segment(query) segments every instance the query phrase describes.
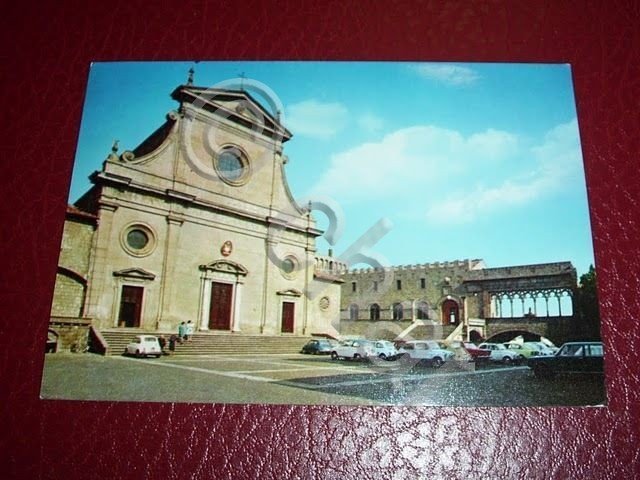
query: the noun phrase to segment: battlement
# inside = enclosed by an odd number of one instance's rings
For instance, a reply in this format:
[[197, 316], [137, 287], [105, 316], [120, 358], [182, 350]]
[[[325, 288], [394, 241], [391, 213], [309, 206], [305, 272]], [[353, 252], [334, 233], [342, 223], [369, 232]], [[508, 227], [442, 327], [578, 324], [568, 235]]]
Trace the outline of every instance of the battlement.
[[323, 273], [333, 275], [341, 275], [347, 272], [348, 270], [347, 264], [331, 256], [315, 256], [314, 273]]
[[342, 274], [357, 275], [362, 275], [385, 271], [386, 272], [421, 271], [439, 269], [462, 269], [466, 271], [485, 269], [485, 265], [482, 259], [466, 259], [462, 260], [459, 260], [418, 264], [403, 265], [380, 268], [357, 268], [349, 270], [345, 270]]

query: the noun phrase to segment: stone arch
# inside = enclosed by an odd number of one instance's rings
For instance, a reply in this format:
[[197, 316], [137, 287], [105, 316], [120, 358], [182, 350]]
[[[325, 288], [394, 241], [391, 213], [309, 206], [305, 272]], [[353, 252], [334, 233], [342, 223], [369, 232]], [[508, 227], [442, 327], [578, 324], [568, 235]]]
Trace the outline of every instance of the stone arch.
[[462, 319], [462, 302], [459, 297], [452, 295], [447, 295], [438, 301], [441, 324], [444, 325], [458, 325]]
[[425, 320], [429, 319], [430, 315], [430, 307], [427, 301], [421, 300], [415, 300], [415, 318], [419, 320]]
[[373, 303], [369, 308], [369, 319], [373, 321], [378, 320], [380, 320], [380, 316], [381, 310], [380, 305], [377, 303]]
[[87, 286], [87, 281], [83, 276], [72, 270], [58, 265], [54, 294], [54, 300], [52, 306], [52, 316], [71, 317], [82, 317], [84, 313], [84, 308]]
[[544, 336], [545, 332], [541, 331], [535, 332], [536, 328], [534, 327], [529, 330], [521, 329], [505, 329], [497, 332], [491, 335], [486, 341], [492, 343], [501, 343], [509, 341], [518, 336], [522, 336], [524, 339], [524, 341], [539, 341], [540, 337]]

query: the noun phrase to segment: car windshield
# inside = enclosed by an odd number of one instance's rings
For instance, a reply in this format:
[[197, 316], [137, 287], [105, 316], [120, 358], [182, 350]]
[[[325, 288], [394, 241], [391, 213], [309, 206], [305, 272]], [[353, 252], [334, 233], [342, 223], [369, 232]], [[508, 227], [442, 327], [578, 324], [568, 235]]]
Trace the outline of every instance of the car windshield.
[[566, 345], [560, 350], [559, 355], [562, 356], [577, 356], [582, 355], [582, 347], [584, 347], [580, 344], [570, 344]]

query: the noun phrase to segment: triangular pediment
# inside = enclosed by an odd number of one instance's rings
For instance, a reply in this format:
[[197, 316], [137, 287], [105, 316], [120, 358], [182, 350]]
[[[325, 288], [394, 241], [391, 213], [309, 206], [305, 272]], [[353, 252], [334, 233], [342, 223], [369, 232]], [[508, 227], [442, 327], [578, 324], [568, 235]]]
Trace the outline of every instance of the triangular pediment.
[[204, 265], [200, 265], [200, 270], [213, 271], [217, 272], [230, 273], [239, 276], [245, 276], [248, 274], [248, 270], [243, 266], [239, 263], [224, 259], [220, 259]]
[[231, 90], [215, 88], [206, 88], [187, 85], [182, 85], [175, 89], [171, 97], [182, 103], [187, 103], [197, 108], [236, 124], [244, 126], [271, 138], [281, 138], [284, 143], [293, 136], [280, 122], [275, 116], [264, 107], [247, 92], [242, 90]]
[[154, 280], [156, 275], [143, 269], [137, 268], [128, 268], [130, 269], [125, 269], [113, 272], [113, 276], [118, 277], [122, 277], [135, 279]]
[[281, 290], [276, 292], [278, 295], [287, 296], [299, 297], [302, 296], [302, 292], [296, 289], [287, 289], [285, 290]]

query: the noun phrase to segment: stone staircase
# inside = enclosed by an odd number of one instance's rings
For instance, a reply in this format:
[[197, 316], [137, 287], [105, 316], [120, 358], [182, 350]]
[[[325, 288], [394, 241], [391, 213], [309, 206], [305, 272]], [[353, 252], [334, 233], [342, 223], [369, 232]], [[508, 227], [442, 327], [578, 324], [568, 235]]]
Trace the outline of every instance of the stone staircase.
[[[176, 345], [175, 355], [237, 355], [260, 354], [284, 354], [299, 353], [302, 347], [311, 337], [305, 336], [281, 336], [247, 335], [239, 333], [227, 334], [205, 333], [197, 333], [192, 336], [190, 341]], [[172, 333], [156, 332], [148, 332], [131, 328], [123, 329], [101, 330], [100, 334], [108, 346], [105, 355], [121, 355], [133, 337], [140, 334], [158, 335], [163, 334], [167, 340], [165, 351], [169, 351], [168, 339]]]

